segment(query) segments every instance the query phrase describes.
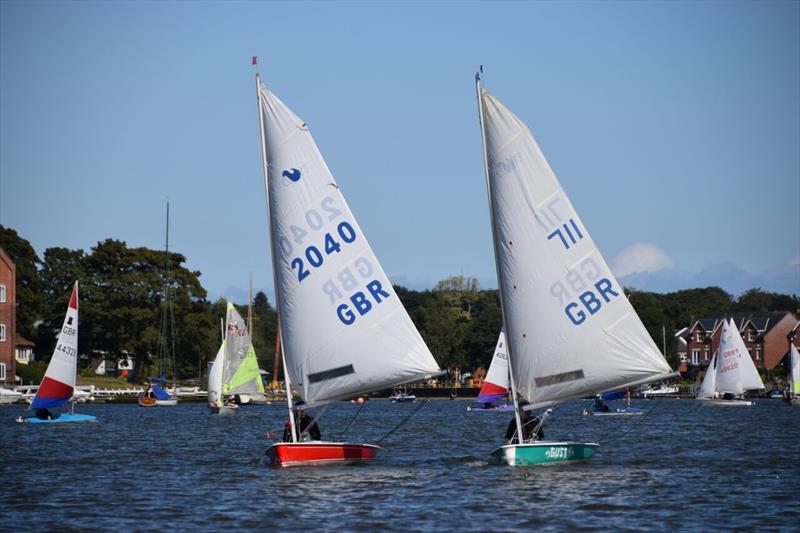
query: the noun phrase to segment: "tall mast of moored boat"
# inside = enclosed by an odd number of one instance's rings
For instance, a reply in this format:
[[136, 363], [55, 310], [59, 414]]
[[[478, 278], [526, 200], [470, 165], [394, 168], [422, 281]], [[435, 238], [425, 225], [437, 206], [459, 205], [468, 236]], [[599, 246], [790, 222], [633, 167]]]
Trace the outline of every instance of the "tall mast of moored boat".
[[[494, 214], [489, 169], [486, 135], [484, 127], [484, 119], [481, 78], [479, 72], [475, 76], [479, 115], [479, 119], [483, 152], [484, 168], [486, 180], [493, 240], [493, 244], [498, 288], [500, 292], [501, 314], [503, 321], [503, 325], [507, 325], [505, 318], [505, 311], [503, 303], [503, 283], [500, 268], [500, 259], [498, 247], [497, 231]], [[512, 362], [511, 343], [506, 341], [506, 354], [508, 362], [509, 379], [517, 429], [518, 442], [523, 443], [523, 435]], [[506, 327], [507, 336], [510, 333]]]
[[[261, 94], [261, 85], [260, 75], [256, 72], [256, 79], [257, 97], [260, 132], [260, 142], [262, 158], [268, 226], [269, 230], [271, 255], [275, 300], [275, 304], [277, 312], [279, 331], [280, 329], [280, 299], [277, 280], [278, 272], [276, 262], [275, 240], [273, 234], [270, 214], [269, 191], [268, 161], [266, 150], [264, 116]], [[280, 341], [282, 358], [291, 432], [293, 442], [298, 442], [296, 427], [293, 411], [291, 387], [291, 381], [287, 370], [282, 335]]]

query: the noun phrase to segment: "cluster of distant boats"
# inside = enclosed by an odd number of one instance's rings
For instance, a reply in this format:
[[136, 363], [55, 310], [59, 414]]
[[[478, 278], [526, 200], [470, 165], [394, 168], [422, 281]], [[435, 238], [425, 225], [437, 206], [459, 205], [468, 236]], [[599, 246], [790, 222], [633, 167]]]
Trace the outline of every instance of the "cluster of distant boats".
[[[645, 411], [627, 406], [611, 409], [606, 402], [626, 395], [626, 391], [677, 377], [649, 335], [586, 229], [527, 126], [484, 87], [476, 74], [477, 105], [503, 323], [494, 356], [473, 412], [509, 410], [515, 415], [505, 443], [491, 451], [491, 460], [511, 466], [569, 463], [593, 458], [600, 444], [593, 442], [545, 440], [537, 436], [553, 405], [594, 395], [593, 415], [642, 415]], [[382, 449], [373, 443], [320, 441], [315, 419], [308, 416], [308, 409], [433, 378], [443, 373], [395, 292], [304, 122], [256, 77], [260, 139], [270, 233], [270, 247], [288, 416], [284, 438], [268, 447], [266, 454], [271, 465], [280, 466], [360, 463], [371, 459]], [[236, 396], [265, 393], [247, 328], [233, 306], [228, 304], [221, 345], [210, 372], [208, 403], [213, 414], [236, 414]], [[36, 414], [18, 419], [22, 422], [83, 422], [95, 417], [70, 412], [52, 416], [49, 409], [66, 406], [75, 391], [78, 307], [76, 282], [55, 352], [30, 407]], [[749, 406], [743, 393], [765, 388], [733, 324], [725, 324], [720, 344], [698, 394], [698, 400], [713, 406]], [[164, 381], [153, 379], [138, 401], [147, 408], [174, 404]], [[795, 406], [800, 392], [800, 360], [792, 346], [791, 387], [785, 397]], [[676, 393], [676, 389], [663, 387], [644, 391], [646, 398]], [[405, 389], [391, 398], [399, 404], [415, 400]], [[613, 196], [597, 200], [616, 210]], [[531, 410], [546, 408], [539, 418], [529, 416]], [[294, 394], [302, 400], [294, 405]]]

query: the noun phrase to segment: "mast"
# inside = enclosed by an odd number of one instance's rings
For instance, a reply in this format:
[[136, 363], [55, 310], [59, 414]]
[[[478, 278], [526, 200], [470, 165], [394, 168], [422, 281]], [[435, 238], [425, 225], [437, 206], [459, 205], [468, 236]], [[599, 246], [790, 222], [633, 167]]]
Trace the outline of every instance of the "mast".
[[278, 388], [278, 374], [280, 365], [281, 355], [281, 345], [280, 322], [277, 316], [277, 309], [276, 311], [276, 316], [278, 322], [276, 330], [276, 340], [274, 361], [273, 368], [273, 372], [272, 389], [274, 390]]
[[[271, 258], [273, 274], [273, 280], [276, 308], [278, 311], [278, 329], [280, 332], [280, 299], [277, 280], [278, 272], [276, 263], [275, 242], [273, 235], [271, 224], [269, 194], [268, 160], [266, 151], [264, 117], [262, 102], [260, 91], [261, 85], [260, 75], [256, 72], [256, 82], [260, 135], [260, 142], [262, 158], [262, 167], [264, 179], [267, 219], [269, 231]], [[281, 356], [283, 365], [290, 425], [293, 442], [298, 442], [296, 427], [293, 411], [291, 387], [291, 380], [287, 370], [283, 346], [283, 339], [280, 337]]]
[[[501, 315], [503, 319], [503, 325], [507, 325], [505, 317], [505, 310], [503, 302], [503, 283], [500, 268], [500, 260], [499, 256], [497, 231], [493, 209], [486, 137], [484, 126], [484, 116], [481, 89], [482, 89], [480, 73], [476, 73], [475, 77], [479, 114], [479, 119], [483, 152], [484, 168], [486, 180], [489, 205], [489, 209], [493, 240], [494, 253], [498, 286], [500, 293]], [[514, 409], [518, 440], [520, 444], [523, 442], [523, 435], [517, 395], [512, 362], [511, 344], [506, 339], [506, 353], [508, 364], [510, 387]]]
[[248, 314], [247, 318], [248, 328], [248, 333], [252, 341], [253, 335], [253, 307], [252, 284], [252, 272], [250, 272], [249, 277], [248, 305]]

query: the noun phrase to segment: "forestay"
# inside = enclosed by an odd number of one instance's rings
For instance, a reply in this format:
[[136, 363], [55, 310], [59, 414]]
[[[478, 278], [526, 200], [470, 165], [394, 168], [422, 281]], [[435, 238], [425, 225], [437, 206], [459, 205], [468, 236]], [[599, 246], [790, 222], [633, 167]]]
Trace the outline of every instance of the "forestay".
[[717, 354], [718, 358], [716, 370], [716, 381], [715, 390], [721, 393], [732, 393], [738, 395], [747, 390], [763, 389], [764, 385], [759, 375], [754, 363], [734, 322], [731, 320], [724, 323], [720, 339], [720, 343]]
[[222, 395], [249, 394], [265, 393], [255, 352], [245, 323], [241, 316], [236, 310], [233, 304], [228, 302], [226, 321], [226, 335], [224, 343], [224, 357], [222, 367]]
[[78, 284], [76, 280], [72, 291], [67, 312], [59, 334], [56, 346], [47, 369], [31, 405], [31, 409], [48, 409], [63, 406], [72, 397], [76, 381], [78, 338]]
[[495, 402], [507, 396], [509, 383], [508, 360], [506, 350], [505, 329], [501, 328], [494, 354], [477, 399], [478, 402]]
[[[642, 324], [566, 195], [526, 125], [481, 86], [480, 92], [498, 273], [511, 363], [518, 393], [535, 407], [584, 396], [589, 394], [662, 379], [671, 375], [671, 370]], [[620, 209], [619, 201], [612, 197], [602, 200], [609, 209]]]
[[405, 310], [349, 208], [304, 122], [263, 85], [259, 85], [267, 162], [267, 190], [278, 308], [286, 363], [291, 381], [305, 401], [311, 403], [344, 398], [422, 379], [439, 371], [438, 366]]

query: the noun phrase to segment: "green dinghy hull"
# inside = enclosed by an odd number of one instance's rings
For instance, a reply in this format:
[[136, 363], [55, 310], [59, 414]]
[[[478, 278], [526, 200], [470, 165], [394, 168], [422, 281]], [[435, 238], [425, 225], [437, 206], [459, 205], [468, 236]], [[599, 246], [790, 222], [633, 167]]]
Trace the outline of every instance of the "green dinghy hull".
[[502, 446], [492, 451], [491, 456], [494, 461], [510, 466], [523, 466], [550, 465], [570, 463], [588, 460], [594, 456], [599, 444], [564, 441], [541, 441], [527, 444], [514, 444]]

